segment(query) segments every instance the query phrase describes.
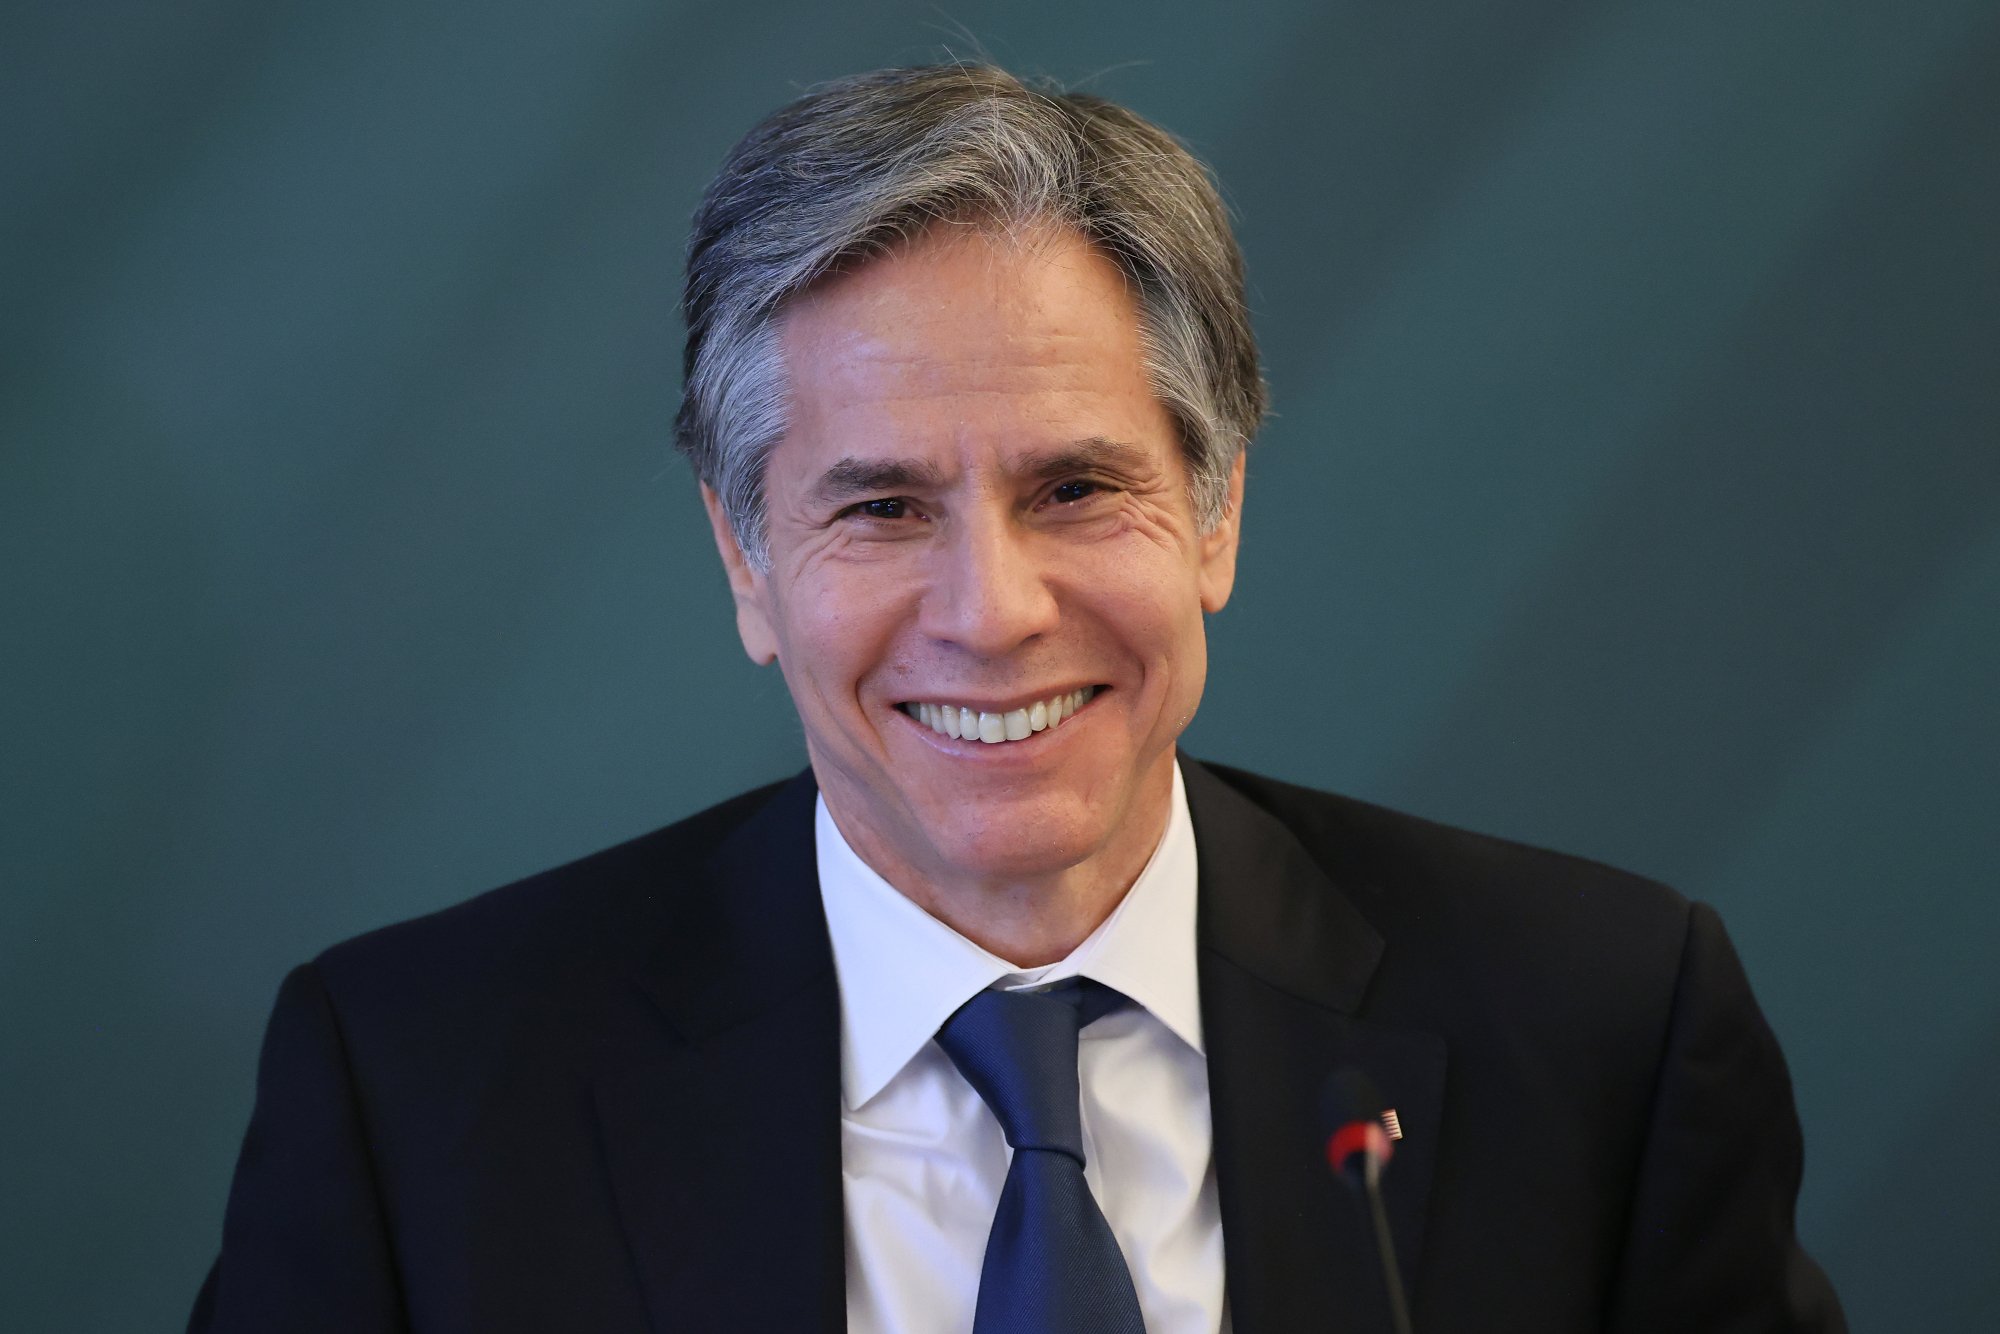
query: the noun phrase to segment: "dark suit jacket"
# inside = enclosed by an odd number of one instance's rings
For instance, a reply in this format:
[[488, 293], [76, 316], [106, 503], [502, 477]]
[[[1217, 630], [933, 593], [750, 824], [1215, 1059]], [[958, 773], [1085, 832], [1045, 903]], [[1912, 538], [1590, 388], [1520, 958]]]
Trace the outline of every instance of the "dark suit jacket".
[[[190, 1330], [235, 1334], [564, 1331], [837, 1331], [844, 1325], [838, 994], [816, 883], [809, 774], [563, 868], [333, 948], [285, 979], [265, 1040], [254, 1112], [230, 1196], [220, 1259], [198, 1299]], [[1386, 1305], [1363, 1210], [1324, 1167], [1313, 1107], [1326, 1071], [1357, 1065], [1377, 1082], [1407, 1132], [1385, 1177], [1387, 1205], [1418, 1331], [1762, 1331], [1843, 1329], [1830, 1286], [1793, 1237], [1801, 1145], [1785, 1066], [1715, 914], [1660, 887], [1594, 864], [1441, 827], [1360, 803], [1183, 760], [1200, 866], [1200, 973], [1229, 1301], [1237, 1334], [1387, 1331]]]

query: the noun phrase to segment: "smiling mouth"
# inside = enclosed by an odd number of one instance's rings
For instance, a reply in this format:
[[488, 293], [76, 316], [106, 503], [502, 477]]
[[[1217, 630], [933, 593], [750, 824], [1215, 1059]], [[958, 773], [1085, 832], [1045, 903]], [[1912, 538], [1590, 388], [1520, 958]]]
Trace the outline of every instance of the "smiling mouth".
[[1057, 728], [1088, 702], [1102, 687], [1092, 685], [1058, 695], [1026, 707], [1003, 712], [985, 712], [946, 703], [905, 702], [895, 706], [921, 724], [947, 737], [996, 745], [1023, 740], [1036, 733]]

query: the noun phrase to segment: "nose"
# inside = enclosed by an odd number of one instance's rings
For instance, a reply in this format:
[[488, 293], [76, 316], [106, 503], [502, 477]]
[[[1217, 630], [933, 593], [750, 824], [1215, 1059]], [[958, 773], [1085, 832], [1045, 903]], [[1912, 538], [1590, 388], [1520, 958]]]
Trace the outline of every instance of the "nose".
[[1054, 628], [1059, 616], [1058, 602], [1050, 586], [1047, 554], [1039, 550], [1034, 537], [1002, 515], [967, 516], [952, 524], [933, 552], [936, 561], [922, 607], [921, 628], [931, 639], [952, 644], [979, 657], [1001, 657]]

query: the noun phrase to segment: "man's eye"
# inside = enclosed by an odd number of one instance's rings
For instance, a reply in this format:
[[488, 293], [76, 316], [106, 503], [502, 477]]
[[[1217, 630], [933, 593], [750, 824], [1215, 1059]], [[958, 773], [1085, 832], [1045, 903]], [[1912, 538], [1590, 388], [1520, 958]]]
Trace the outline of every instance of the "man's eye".
[[867, 501], [854, 506], [851, 512], [870, 518], [884, 520], [893, 520], [905, 517], [909, 503], [901, 497], [891, 497]]
[[1065, 505], [1074, 504], [1085, 499], [1102, 489], [1097, 483], [1085, 480], [1074, 480], [1059, 484], [1050, 493], [1052, 500]]

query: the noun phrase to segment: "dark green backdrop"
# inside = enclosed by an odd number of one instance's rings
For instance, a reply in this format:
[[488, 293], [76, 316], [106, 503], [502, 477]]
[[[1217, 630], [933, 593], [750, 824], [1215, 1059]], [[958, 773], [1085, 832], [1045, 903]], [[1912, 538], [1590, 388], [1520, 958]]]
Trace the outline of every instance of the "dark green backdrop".
[[1211, 627], [1216, 661], [1195, 752], [1630, 866], [1721, 905], [1792, 1059], [1809, 1142], [1801, 1225], [1865, 1329], [2000, 1328], [2000, 902], [2000, 435], [1994, 394], [2000, 14], [1991, 3], [1287, 3], [1247, 7], [1063, 3], [647, 4], [212, 3], [8, 6], [0, 33], [0, 1016], [0, 1323], [17, 1330], [160, 1330], [179, 1322], [214, 1248], [264, 1015], [283, 970], [329, 943], [639, 832], [802, 763], [781, 683], [742, 660], [689, 478], [666, 444], [677, 385], [676, 260], [695, 195], [736, 133], [812, 80], [981, 46], [1010, 67], [1082, 81], [1165, 121], [1215, 164], [1239, 213], [1278, 414], [1253, 453], [1239, 600]]

